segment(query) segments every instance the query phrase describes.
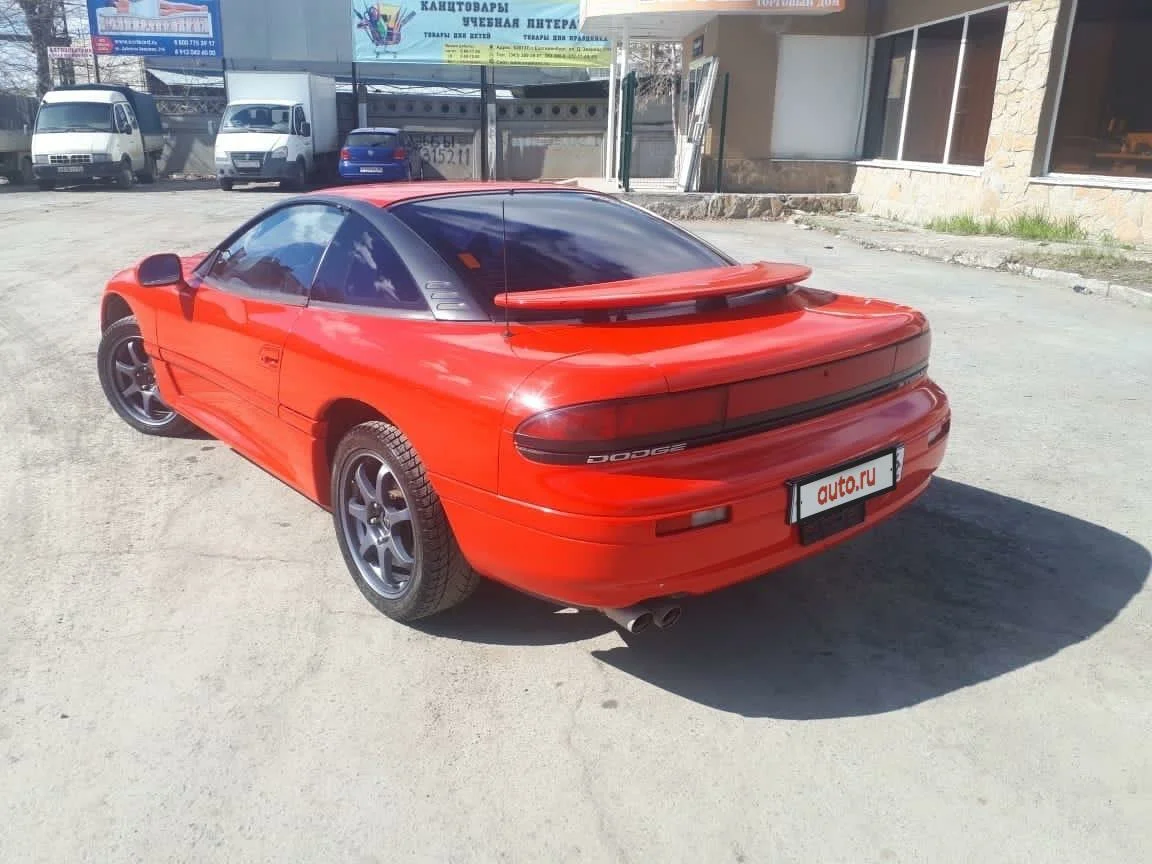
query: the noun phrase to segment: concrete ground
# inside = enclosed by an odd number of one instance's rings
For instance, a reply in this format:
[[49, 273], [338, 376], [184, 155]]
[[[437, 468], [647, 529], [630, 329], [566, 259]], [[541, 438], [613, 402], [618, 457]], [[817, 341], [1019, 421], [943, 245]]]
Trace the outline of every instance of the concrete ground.
[[226, 193], [161, 185], [147, 190], [0, 193], [0, 471], [3, 507], [0, 529], [0, 862], [246, 861], [963, 862], [1136, 862], [1152, 858], [1152, 611], [1148, 581], [1152, 532], [1152, 312], [1017, 277], [858, 248], [824, 233], [755, 221], [694, 227], [741, 257], [797, 260], [815, 266], [814, 285], [904, 300], [924, 308], [936, 327], [933, 373], [953, 397], [952, 447], [937, 483], [916, 506], [871, 534], [789, 571], [691, 603], [674, 630], [627, 638], [596, 614], [570, 614], [492, 586], [465, 607], [413, 629], [374, 613], [346, 575], [327, 515], [212, 439], [156, 440], [134, 433], [107, 408], [95, 374], [99, 292], [106, 277], [149, 251], [206, 249], [242, 218], [277, 199], [277, 192]]

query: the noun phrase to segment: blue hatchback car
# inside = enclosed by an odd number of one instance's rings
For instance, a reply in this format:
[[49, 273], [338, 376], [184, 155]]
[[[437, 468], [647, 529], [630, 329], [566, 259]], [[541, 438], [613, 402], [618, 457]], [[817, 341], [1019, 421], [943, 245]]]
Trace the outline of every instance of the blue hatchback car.
[[373, 182], [418, 180], [423, 179], [423, 162], [418, 149], [410, 147], [403, 132], [399, 128], [375, 127], [353, 129], [348, 135], [340, 152], [339, 175], [343, 181], [366, 181]]

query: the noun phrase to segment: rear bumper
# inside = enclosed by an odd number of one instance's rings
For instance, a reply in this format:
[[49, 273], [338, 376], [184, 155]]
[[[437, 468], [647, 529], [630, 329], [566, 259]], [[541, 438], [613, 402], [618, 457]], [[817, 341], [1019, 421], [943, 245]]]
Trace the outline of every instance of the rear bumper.
[[[68, 166], [34, 165], [34, 173], [37, 180], [53, 180], [64, 183], [71, 182], [81, 182], [87, 180], [116, 178], [120, 173], [120, 162], [108, 162], [86, 163]], [[61, 167], [80, 170], [68, 170], [60, 171]]]
[[[391, 163], [371, 164], [351, 163], [340, 161], [338, 168], [340, 178], [346, 181], [361, 182], [399, 181], [408, 179], [408, 167], [404, 164]], [[364, 171], [364, 169], [380, 169], [377, 171]]]
[[[652, 475], [634, 478], [635, 497], [628, 497], [625, 477], [615, 495], [638, 515], [583, 515], [503, 498], [438, 477], [435, 482], [463, 552], [473, 566], [487, 576], [533, 594], [576, 606], [619, 607], [670, 595], [699, 595], [755, 578], [815, 554], [862, 533], [906, 507], [924, 491], [945, 455], [950, 410], [944, 393], [929, 382], [921, 387], [828, 417], [718, 447], [733, 452], [731, 480], [718, 483], [711, 469], [700, 477], [696, 494], [677, 494], [677, 509], [653, 513], [641, 490], [652, 490]], [[789, 481], [898, 445], [905, 446], [903, 476], [894, 489], [866, 501], [864, 522], [812, 545], [801, 545], [798, 526], [788, 523]], [[738, 449], [791, 452], [789, 439], [798, 436], [810, 443], [803, 459], [788, 458], [757, 471], [755, 490], [748, 494], [747, 472], [739, 468]], [[656, 522], [722, 504], [731, 507], [731, 519], [726, 523], [662, 537], [656, 534]], [[692, 470], [692, 460], [685, 456], [668, 457], [659, 470], [678, 483]]]

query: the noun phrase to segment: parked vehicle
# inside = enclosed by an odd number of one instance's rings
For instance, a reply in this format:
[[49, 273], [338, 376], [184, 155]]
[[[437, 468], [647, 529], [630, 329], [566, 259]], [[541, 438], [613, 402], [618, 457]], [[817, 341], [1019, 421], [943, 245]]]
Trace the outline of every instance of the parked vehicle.
[[50, 190], [60, 183], [74, 183], [97, 180], [117, 183], [121, 188], [130, 188], [137, 180], [148, 184], [155, 180], [165, 141], [164, 128], [153, 97], [122, 85], [93, 85], [60, 86], [44, 95], [37, 114], [31, 149], [35, 176], [41, 190]]
[[947, 397], [927, 375], [931, 336], [925, 317], [909, 307], [806, 287], [809, 268], [775, 263], [743, 264], [668, 222], [611, 196], [541, 184], [444, 183], [353, 186], [285, 201], [249, 220], [207, 255], [156, 254], [117, 274], [104, 290], [97, 369], [114, 411], [140, 432], [170, 436], [200, 426], [333, 513], [335, 535], [353, 579], [374, 607], [401, 622], [425, 617], [462, 601], [482, 575], [564, 604], [600, 609], [631, 632], [678, 619], [680, 599], [748, 580], [824, 550], [899, 512], [924, 491], [944, 456], [951, 422]]
[[307, 73], [227, 72], [226, 81], [229, 100], [215, 142], [215, 164], [220, 188], [230, 192], [236, 183], [278, 181], [285, 189], [300, 189], [309, 179], [334, 173], [338, 144], [336, 83], [333, 77]]
[[413, 147], [402, 130], [394, 127], [370, 128], [353, 129], [348, 135], [340, 152], [339, 173], [342, 180], [350, 182], [363, 181], [374, 182], [423, 180], [423, 162], [419, 149]]
[[0, 176], [5, 176], [12, 184], [31, 183], [35, 180], [31, 151], [32, 131], [36, 113], [37, 100], [33, 97], [8, 93], [0, 93]]

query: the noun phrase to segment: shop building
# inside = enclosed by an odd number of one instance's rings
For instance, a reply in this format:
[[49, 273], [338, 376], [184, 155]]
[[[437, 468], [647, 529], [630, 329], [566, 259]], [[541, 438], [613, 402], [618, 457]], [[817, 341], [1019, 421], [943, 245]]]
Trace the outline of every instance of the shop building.
[[1073, 215], [1089, 233], [1106, 233], [1122, 241], [1152, 243], [1152, 104], [1146, 85], [1152, 78], [1152, 0], [842, 0], [583, 0], [582, 29], [614, 38], [676, 39], [682, 41], [685, 79], [680, 160], [691, 157], [692, 110], [699, 107], [698, 89], [713, 77], [717, 95], [728, 78], [728, 109], [722, 119], [722, 99], [713, 94], [702, 125], [695, 187], [707, 192], [715, 188], [723, 125], [723, 189], [728, 192], [854, 192], [862, 211], [915, 222], [957, 213], [997, 216], [1042, 209], [1055, 219]]

